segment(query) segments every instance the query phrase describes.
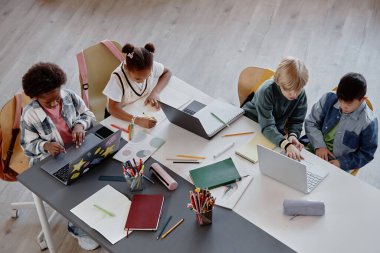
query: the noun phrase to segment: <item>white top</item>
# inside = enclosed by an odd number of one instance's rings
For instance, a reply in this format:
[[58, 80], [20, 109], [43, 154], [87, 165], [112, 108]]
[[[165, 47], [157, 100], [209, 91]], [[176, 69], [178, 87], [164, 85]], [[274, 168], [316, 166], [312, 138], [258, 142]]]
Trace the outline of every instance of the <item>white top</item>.
[[[121, 102], [123, 106], [134, 102], [139, 99], [148, 95], [157, 83], [160, 76], [163, 74], [164, 68], [163, 64], [154, 61], [151, 74], [144, 82], [138, 83], [132, 80], [127, 74], [123, 67], [123, 62], [115, 69], [111, 75], [110, 79], [102, 93], [109, 98], [117, 102]], [[123, 89], [121, 85], [123, 85], [124, 89], [124, 96], [123, 93]], [[108, 100], [107, 105], [108, 107]]]

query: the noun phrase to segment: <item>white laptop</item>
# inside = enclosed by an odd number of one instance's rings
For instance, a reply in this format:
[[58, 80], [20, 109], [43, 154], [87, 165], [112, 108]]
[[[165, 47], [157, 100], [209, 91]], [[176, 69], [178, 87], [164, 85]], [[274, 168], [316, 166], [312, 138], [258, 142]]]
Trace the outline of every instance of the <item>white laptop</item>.
[[261, 173], [262, 173], [293, 188], [297, 190], [301, 191], [305, 193], [310, 193], [328, 174], [328, 172], [318, 168], [312, 164], [305, 161], [300, 162], [290, 158], [284, 155], [260, 145], [257, 145], [258, 154], [259, 160], [259, 166]]

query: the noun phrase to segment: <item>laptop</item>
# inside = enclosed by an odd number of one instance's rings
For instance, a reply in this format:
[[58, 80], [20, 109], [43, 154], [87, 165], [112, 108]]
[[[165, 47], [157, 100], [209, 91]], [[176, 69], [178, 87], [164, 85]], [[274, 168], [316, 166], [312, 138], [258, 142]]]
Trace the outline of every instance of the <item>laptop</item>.
[[78, 149], [73, 145], [66, 149], [66, 153], [62, 153], [52, 158], [41, 166], [41, 168], [62, 183], [66, 185], [69, 185], [75, 181], [81, 176], [87, 172], [96, 165], [106, 158], [113, 155], [119, 149], [121, 134], [121, 130], [114, 132], [106, 127], [102, 127], [94, 133], [88, 133], [86, 136], [84, 141]]
[[262, 174], [266, 175], [295, 189], [305, 193], [309, 193], [314, 190], [319, 183], [329, 174], [321, 169], [306, 161], [299, 162], [275, 151], [267, 148], [257, 144], [258, 155], [259, 159], [259, 168]]
[[194, 100], [187, 106], [182, 110], [173, 107], [161, 101], [159, 103], [163, 111], [170, 122], [195, 134], [207, 139], [211, 139], [213, 137], [208, 135], [202, 125], [200, 120], [196, 117], [192, 116], [197, 112], [206, 106], [206, 105]]

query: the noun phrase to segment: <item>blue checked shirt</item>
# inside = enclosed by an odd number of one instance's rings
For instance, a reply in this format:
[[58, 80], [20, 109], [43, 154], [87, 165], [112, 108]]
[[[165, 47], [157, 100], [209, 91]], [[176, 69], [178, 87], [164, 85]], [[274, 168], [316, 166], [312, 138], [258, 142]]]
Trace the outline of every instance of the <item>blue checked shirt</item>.
[[[30, 166], [45, 158], [49, 155], [44, 149], [43, 147], [46, 142], [56, 142], [64, 146], [63, 141], [56, 127], [53, 122], [36, 100], [32, 100], [23, 110], [21, 118], [21, 134], [20, 143], [24, 151], [25, 155], [29, 157], [30, 161], [29, 162]], [[61, 114], [69, 128], [72, 129], [75, 125], [79, 123], [83, 125], [85, 130], [91, 128], [95, 120], [95, 116], [86, 106], [81, 98], [72, 91], [65, 89], [61, 89], [62, 109]]]

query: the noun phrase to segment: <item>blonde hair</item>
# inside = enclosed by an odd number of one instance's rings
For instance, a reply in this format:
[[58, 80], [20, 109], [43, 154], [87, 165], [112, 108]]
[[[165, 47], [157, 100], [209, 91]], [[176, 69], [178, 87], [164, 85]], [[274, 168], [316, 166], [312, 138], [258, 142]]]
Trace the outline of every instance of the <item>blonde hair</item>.
[[305, 65], [300, 59], [292, 57], [285, 57], [280, 63], [277, 68], [274, 75], [274, 80], [278, 85], [287, 90], [294, 90], [299, 91], [305, 86], [308, 81], [308, 70]]

